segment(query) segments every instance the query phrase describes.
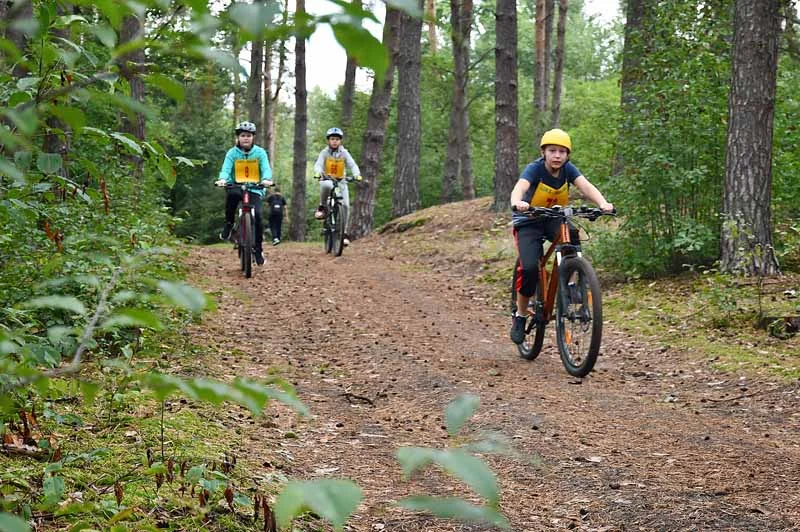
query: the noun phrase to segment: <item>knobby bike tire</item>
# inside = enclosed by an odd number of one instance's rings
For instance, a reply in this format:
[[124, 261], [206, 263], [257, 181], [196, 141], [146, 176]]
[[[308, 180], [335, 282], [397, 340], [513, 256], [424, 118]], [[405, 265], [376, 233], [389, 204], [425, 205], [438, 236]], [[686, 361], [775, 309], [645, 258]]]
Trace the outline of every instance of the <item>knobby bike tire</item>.
[[[556, 339], [563, 365], [569, 374], [578, 377], [586, 377], [592, 370], [598, 358], [602, 337], [602, 298], [600, 286], [596, 273], [590, 263], [581, 257], [571, 257], [564, 260], [559, 269], [559, 276], [556, 317]], [[588, 334], [590, 338], [587, 346], [577, 345], [572, 336], [577, 333]], [[574, 290], [568, 286], [569, 281], [574, 279]]]
[[252, 272], [254, 237], [253, 231], [252, 216], [251, 214], [245, 214], [242, 221], [242, 260], [243, 270], [246, 278], [252, 278]]
[[333, 209], [331, 205], [328, 205], [328, 209], [324, 224], [324, 246], [326, 253], [331, 253], [333, 246], [333, 241], [334, 237], [333, 232], [334, 227], [333, 218]]
[[337, 257], [342, 255], [343, 249], [344, 231], [346, 220], [346, 211], [341, 203], [336, 203], [333, 208], [334, 218], [333, 241], [333, 246], [332, 253]]
[[[526, 335], [523, 343], [517, 345], [518, 352], [523, 359], [528, 360], [533, 360], [537, 358], [541, 351], [546, 325], [545, 321], [536, 322], [534, 317], [529, 317], [526, 323]], [[516, 283], [518, 275], [519, 259], [517, 259], [513, 272], [511, 286], [511, 299], [510, 304], [512, 316], [517, 307], [517, 298]], [[542, 289], [538, 281], [535, 296], [529, 305], [529, 309], [536, 311], [536, 302], [540, 302], [539, 309], [543, 308], [542, 293]]]

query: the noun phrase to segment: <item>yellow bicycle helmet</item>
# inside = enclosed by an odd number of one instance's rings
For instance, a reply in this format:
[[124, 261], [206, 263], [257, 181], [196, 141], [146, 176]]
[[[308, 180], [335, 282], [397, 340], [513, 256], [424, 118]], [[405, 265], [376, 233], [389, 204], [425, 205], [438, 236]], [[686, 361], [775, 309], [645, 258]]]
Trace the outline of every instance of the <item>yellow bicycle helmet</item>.
[[570, 136], [564, 131], [560, 129], [551, 129], [543, 134], [540, 144], [540, 149], [547, 145], [556, 145], [564, 147], [570, 152], [572, 151], [572, 146]]

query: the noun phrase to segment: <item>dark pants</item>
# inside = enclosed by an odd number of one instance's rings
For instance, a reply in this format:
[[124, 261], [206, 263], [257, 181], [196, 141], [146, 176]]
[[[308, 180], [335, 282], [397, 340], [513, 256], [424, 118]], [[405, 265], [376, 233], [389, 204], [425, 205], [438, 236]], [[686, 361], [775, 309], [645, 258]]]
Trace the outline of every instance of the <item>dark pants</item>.
[[[253, 207], [255, 223], [255, 249], [262, 250], [263, 236], [262, 197], [251, 191], [249, 194], [250, 202]], [[227, 191], [225, 215], [226, 223], [233, 224], [237, 208], [242, 199], [243, 194], [240, 188], [232, 188]]]
[[281, 231], [283, 215], [282, 214], [276, 215], [269, 215], [269, 225], [271, 234], [273, 239], [281, 239]]
[[[538, 282], [539, 260], [543, 253], [543, 243], [545, 238], [552, 242], [559, 235], [561, 220], [551, 219], [530, 223], [514, 228], [513, 232], [519, 255], [519, 263], [517, 272], [516, 291], [526, 297], [531, 297], [535, 294], [536, 286]], [[580, 245], [578, 229], [570, 224], [570, 238], [573, 245]]]

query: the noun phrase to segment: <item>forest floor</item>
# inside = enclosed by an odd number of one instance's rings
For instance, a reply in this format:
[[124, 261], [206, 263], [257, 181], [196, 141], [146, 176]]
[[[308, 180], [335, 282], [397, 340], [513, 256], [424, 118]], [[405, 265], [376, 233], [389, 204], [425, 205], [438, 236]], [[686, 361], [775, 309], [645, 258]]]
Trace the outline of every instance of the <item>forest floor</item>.
[[[550, 328], [541, 357], [531, 363], [521, 359], [507, 336], [510, 320], [500, 285], [514, 258], [506, 220], [493, 218], [483, 200], [457, 209], [440, 207], [392, 224], [381, 233], [353, 243], [339, 259], [324, 254], [321, 244], [284, 244], [267, 250], [267, 263], [248, 280], [239, 274], [236, 257], [228, 246], [194, 247], [187, 259], [191, 281], [215, 295], [219, 309], [191, 328], [192, 341], [214, 353], [194, 360], [212, 378], [281, 376], [290, 381], [313, 415], [303, 419], [281, 405], [271, 405], [259, 421], [232, 415], [221, 421], [238, 440], [239, 453], [256, 475], [307, 479], [336, 476], [352, 479], [364, 490], [365, 499], [345, 529], [361, 531], [459, 531], [490, 530], [485, 526], [438, 519], [400, 509], [392, 503], [409, 494], [457, 495], [479, 504], [481, 500], [460, 482], [431, 469], [405, 480], [394, 452], [402, 446], [448, 447], [489, 431], [506, 437], [517, 452], [511, 455], [482, 455], [497, 474], [501, 492], [500, 508], [514, 531], [575, 530], [589, 531], [800, 530], [800, 387], [796, 377], [777, 374], [766, 367], [720, 368], [716, 356], [706, 356], [701, 349], [643, 336], [635, 327], [606, 318], [601, 356], [593, 373], [583, 380], [568, 376], [560, 362]], [[442, 412], [449, 401], [465, 391], [479, 396], [482, 404], [457, 438], [447, 436]], [[308, 522], [306, 530], [326, 529], [318, 522]], [[781, 346], [790, 354], [797, 342]]]

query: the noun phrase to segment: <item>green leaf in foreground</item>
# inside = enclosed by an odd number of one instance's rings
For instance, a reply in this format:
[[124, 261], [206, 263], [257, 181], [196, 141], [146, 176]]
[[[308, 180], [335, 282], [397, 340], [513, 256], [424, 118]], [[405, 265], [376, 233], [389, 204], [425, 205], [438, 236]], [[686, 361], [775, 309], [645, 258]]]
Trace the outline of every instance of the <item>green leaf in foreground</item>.
[[61, 154], [40, 152], [37, 157], [36, 163], [39, 170], [46, 174], [53, 174], [59, 171], [62, 165], [62, 159]]
[[30, 529], [27, 523], [22, 519], [15, 515], [4, 513], [0, 513], [0, 531], [7, 532], [30, 532]]
[[280, 494], [274, 508], [278, 524], [281, 529], [288, 527], [294, 518], [298, 517], [306, 512], [310, 511], [332, 523], [337, 530], [341, 530], [347, 520], [359, 505], [362, 499], [362, 490], [352, 481], [341, 479], [322, 479], [303, 482], [292, 482], [287, 485]]
[[462, 394], [449, 403], [445, 411], [445, 422], [448, 433], [452, 436], [456, 434], [467, 420], [473, 415], [480, 402], [479, 397], [471, 394]]
[[86, 313], [86, 309], [82, 302], [76, 298], [71, 296], [60, 296], [54, 295], [35, 298], [27, 302], [24, 306], [31, 308], [45, 308], [63, 310], [69, 311], [76, 314], [82, 315]]
[[417, 496], [404, 499], [398, 502], [399, 506], [416, 511], [428, 512], [438, 517], [456, 519], [461, 521], [485, 523], [507, 529], [510, 525], [505, 517], [493, 509], [474, 505], [462, 499], [456, 498], [441, 498], [426, 496]]
[[206, 309], [208, 303], [205, 295], [200, 291], [184, 283], [180, 283], [165, 281], [159, 281], [158, 286], [164, 295], [174, 304], [195, 313], [199, 313]]
[[437, 452], [433, 460], [448, 472], [466, 483], [480, 495], [487, 499], [491, 507], [496, 507], [499, 502], [499, 489], [495, 475], [484, 461], [460, 449], [453, 449]]
[[347, 23], [339, 23], [333, 22], [331, 25], [336, 39], [356, 60], [359, 65], [373, 70], [381, 80], [390, 62], [384, 44], [363, 27]]
[[144, 309], [132, 308], [126, 308], [114, 312], [111, 317], [102, 324], [101, 328], [106, 330], [113, 329], [120, 327], [140, 327], [161, 330], [163, 326], [158, 317], [150, 311]]

